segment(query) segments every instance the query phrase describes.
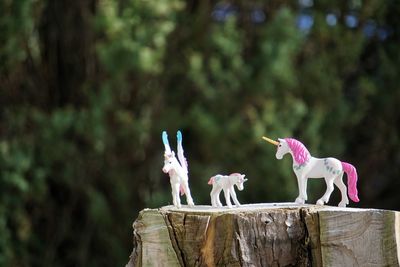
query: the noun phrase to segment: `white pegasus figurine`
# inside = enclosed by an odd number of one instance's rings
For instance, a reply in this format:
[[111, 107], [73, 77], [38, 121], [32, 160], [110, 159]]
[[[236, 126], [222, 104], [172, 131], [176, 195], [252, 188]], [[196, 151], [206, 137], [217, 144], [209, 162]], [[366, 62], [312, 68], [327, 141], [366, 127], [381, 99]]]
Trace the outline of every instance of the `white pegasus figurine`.
[[282, 159], [285, 154], [289, 153], [293, 158], [293, 169], [296, 175], [299, 189], [299, 195], [294, 202], [301, 204], [304, 204], [307, 199], [307, 178], [324, 178], [327, 185], [326, 193], [317, 201], [316, 205], [323, 205], [328, 202], [335, 185], [340, 189], [342, 198], [338, 206], [342, 207], [346, 207], [349, 203], [346, 186], [343, 182], [343, 174], [347, 173], [348, 192], [350, 199], [355, 202], [359, 202], [357, 187], [357, 172], [354, 166], [348, 163], [339, 161], [338, 159], [330, 157], [328, 158], [318, 158], [312, 157], [306, 147], [298, 140], [291, 138], [278, 139], [279, 142], [263, 136], [263, 139], [277, 146], [276, 159]]
[[210, 194], [211, 198], [211, 203], [213, 207], [221, 207], [223, 206], [219, 198], [221, 190], [225, 191], [224, 192], [225, 200], [228, 207], [232, 209], [232, 205], [230, 199], [231, 197], [238, 208], [240, 205], [235, 192], [234, 185], [236, 185], [239, 191], [242, 191], [244, 187], [243, 183], [249, 179], [244, 179], [245, 175], [238, 173], [233, 173], [228, 176], [219, 174], [214, 176], [209, 179], [208, 184], [213, 186], [212, 190]]
[[162, 139], [164, 144], [165, 149], [164, 156], [164, 165], [162, 169], [163, 173], [168, 173], [170, 177], [170, 182], [172, 190], [173, 204], [175, 207], [180, 208], [181, 206], [181, 202], [179, 192], [181, 192], [181, 195], [186, 194], [187, 204], [192, 207], [194, 204], [190, 191], [188, 183], [188, 166], [184, 153], [182, 145], [182, 135], [180, 131], [177, 132], [177, 151], [179, 162], [175, 156], [175, 153], [171, 149], [169, 145], [168, 138], [166, 131], [163, 131], [162, 135]]

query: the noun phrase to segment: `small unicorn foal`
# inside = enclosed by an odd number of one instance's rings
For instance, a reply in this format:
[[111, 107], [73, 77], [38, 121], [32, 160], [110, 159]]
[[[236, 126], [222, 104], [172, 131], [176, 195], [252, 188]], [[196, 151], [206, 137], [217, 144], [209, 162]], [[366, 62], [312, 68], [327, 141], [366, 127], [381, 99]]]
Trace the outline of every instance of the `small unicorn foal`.
[[355, 202], [359, 202], [358, 193], [356, 185], [358, 179], [356, 170], [354, 166], [348, 163], [342, 162], [334, 158], [318, 158], [312, 157], [306, 147], [299, 141], [292, 138], [278, 139], [279, 143], [264, 136], [263, 139], [277, 146], [276, 159], [282, 159], [285, 154], [290, 153], [293, 158], [293, 169], [297, 177], [299, 191], [299, 195], [294, 202], [301, 204], [304, 204], [307, 199], [307, 178], [324, 178], [327, 185], [327, 189], [324, 195], [317, 201], [317, 205], [323, 205], [329, 201], [330, 196], [334, 189], [334, 184], [340, 189], [342, 198], [338, 206], [345, 207], [350, 203], [347, 196], [347, 189], [343, 181], [343, 176], [344, 172], [347, 174], [348, 192], [350, 199]]
[[173, 203], [175, 207], [180, 208], [181, 206], [181, 202], [179, 192], [181, 192], [181, 195], [186, 194], [186, 199], [189, 206], [194, 206], [193, 199], [192, 199], [188, 183], [188, 167], [186, 159], [183, 154], [182, 139], [182, 135], [180, 131], [177, 132], [177, 150], [179, 161], [179, 163], [175, 156], [175, 153], [171, 150], [169, 145], [167, 133], [164, 130], [162, 134], [162, 139], [165, 147], [164, 160], [164, 165], [162, 171], [169, 174], [172, 191]]
[[211, 198], [211, 203], [213, 207], [221, 207], [223, 206], [219, 199], [219, 195], [222, 189], [224, 192], [225, 200], [228, 207], [232, 209], [232, 205], [230, 200], [231, 196], [233, 200], [237, 207], [241, 205], [238, 200], [235, 191], [234, 186], [235, 184], [240, 192], [244, 189], [243, 183], [249, 179], [244, 179], [245, 175], [237, 173], [233, 173], [228, 176], [220, 175], [219, 174], [214, 176], [209, 179], [208, 184], [213, 186], [212, 190], [210, 194]]

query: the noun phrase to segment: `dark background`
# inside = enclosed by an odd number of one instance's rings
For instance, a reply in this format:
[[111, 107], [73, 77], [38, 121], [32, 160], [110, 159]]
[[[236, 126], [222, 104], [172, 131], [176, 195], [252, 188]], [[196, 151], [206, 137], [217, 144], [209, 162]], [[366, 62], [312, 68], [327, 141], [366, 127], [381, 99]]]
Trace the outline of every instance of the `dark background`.
[[[175, 149], [177, 129], [182, 129], [185, 152], [189, 163], [192, 194], [196, 204], [210, 204], [208, 178], [217, 173], [244, 172], [249, 180], [238, 196], [242, 203], [293, 201], [297, 195], [297, 185], [289, 156], [280, 161], [275, 159], [275, 148], [261, 140], [262, 134], [274, 138], [291, 136], [301, 140], [315, 157], [333, 156], [357, 166], [360, 203], [351, 203], [350, 207], [400, 209], [399, 147], [400, 105], [399, 75], [400, 71], [400, 2], [395, 0], [345, 1], [258, 1], [96, 0], [73, 1], [63, 0], [2, 0], [0, 8], [0, 266], [120, 266], [125, 264], [132, 249], [132, 223], [140, 210], [146, 207], [155, 208], [172, 203], [168, 176], [161, 172], [163, 161], [162, 130], [169, 131], [171, 146]], [[325, 183], [318, 179], [309, 181], [309, 199], [313, 204], [325, 191]], [[338, 205], [339, 193], [336, 189], [329, 204]]]

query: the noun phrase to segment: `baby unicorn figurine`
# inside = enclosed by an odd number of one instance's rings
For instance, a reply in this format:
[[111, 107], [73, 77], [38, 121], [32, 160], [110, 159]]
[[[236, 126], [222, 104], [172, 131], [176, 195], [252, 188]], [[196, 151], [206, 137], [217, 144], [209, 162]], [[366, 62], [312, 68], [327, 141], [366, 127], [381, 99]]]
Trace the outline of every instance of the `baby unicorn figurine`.
[[192, 207], [194, 204], [191, 195], [188, 183], [188, 167], [186, 159], [183, 154], [182, 139], [182, 135], [180, 131], [177, 132], [177, 150], [179, 161], [176, 159], [175, 154], [170, 148], [166, 131], [163, 131], [162, 135], [162, 139], [165, 147], [164, 160], [164, 165], [162, 169], [163, 173], [168, 173], [170, 177], [170, 182], [172, 190], [173, 203], [175, 207], [180, 208], [181, 206], [181, 202], [179, 192], [181, 192], [181, 195], [186, 194], [187, 204]]
[[347, 189], [343, 181], [343, 176], [344, 172], [347, 174], [348, 192], [350, 199], [355, 202], [359, 202], [357, 187], [357, 173], [355, 167], [348, 163], [342, 162], [334, 158], [318, 158], [312, 157], [306, 147], [298, 140], [291, 138], [278, 139], [280, 142], [264, 137], [262, 138], [272, 144], [277, 146], [276, 159], [282, 159], [285, 154], [289, 153], [293, 158], [293, 169], [297, 177], [299, 191], [299, 195], [294, 202], [301, 204], [304, 204], [307, 199], [307, 195], [306, 191], [308, 178], [324, 178], [327, 185], [327, 189], [324, 195], [317, 201], [317, 205], [323, 205], [329, 201], [330, 196], [334, 189], [334, 184], [340, 189], [342, 198], [338, 206], [345, 207], [350, 203], [347, 196]]
[[214, 176], [209, 179], [208, 184], [213, 186], [211, 193], [210, 192], [212, 207], [222, 207], [222, 203], [220, 202], [219, 195], [222, 189], [224, 192], [225, 200], [228, 207], [232, 209], [232, 205], [230, 199], [231, 197], [238, 208], [240, 205], [235, 192], [234, 186], [235, 184], [240, 192], [244, 189], [243, 183], [249, 179], [244, 179], [245, 175], [237, 173], [233, 173], [228, 176], [221, 175], [219, 174]]

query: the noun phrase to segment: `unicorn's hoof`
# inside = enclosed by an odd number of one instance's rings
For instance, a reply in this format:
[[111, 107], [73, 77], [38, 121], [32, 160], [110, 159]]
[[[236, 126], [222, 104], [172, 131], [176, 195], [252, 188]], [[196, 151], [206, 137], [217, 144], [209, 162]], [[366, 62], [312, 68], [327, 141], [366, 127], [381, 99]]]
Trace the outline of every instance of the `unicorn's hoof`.
[[324, 201], [321, 199], [320, 199], [315, 203], [318, 205], [324, 205]]
[[338, 207], [346, 207], [346, 203], [344, 202], [340, 202], [338, 205]]
[[298, 204], [304, 204], [305, 202], [305, 200], [301, 198], [297, 197], [299, 198], [296, 198], [295, 202]]
[[194, 207], [196, 205], [192, 202], [189, 202], [188, 206], [190, 207]]

